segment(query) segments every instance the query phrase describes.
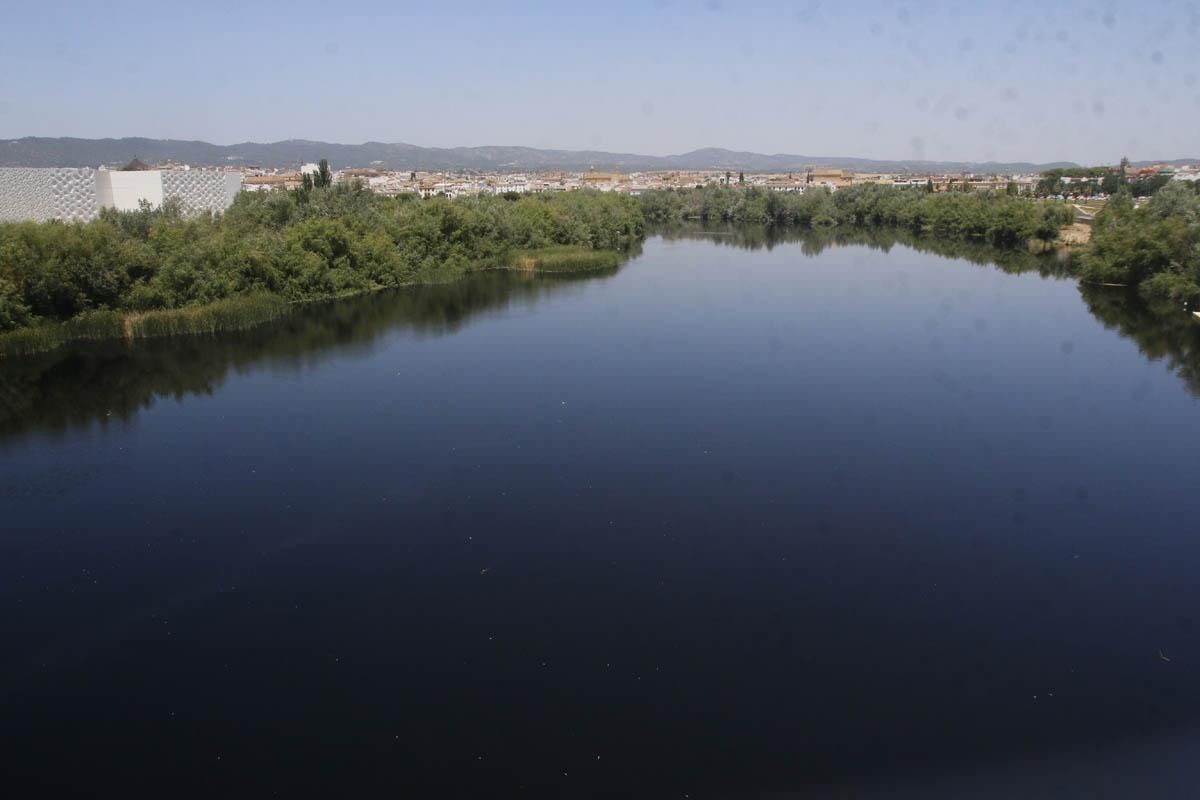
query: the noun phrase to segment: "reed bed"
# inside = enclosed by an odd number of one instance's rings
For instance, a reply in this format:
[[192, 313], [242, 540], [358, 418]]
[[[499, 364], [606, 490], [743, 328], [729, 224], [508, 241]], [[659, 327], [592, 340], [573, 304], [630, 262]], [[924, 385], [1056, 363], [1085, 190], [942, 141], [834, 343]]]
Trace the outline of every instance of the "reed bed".
[[[277, 295], [253, 294], [196, 306], [140, 312], [90, 311], [64, 322], [46, 322], [0, 334], [0, 358], [48, 352], [73, 340], [132, 339], [217, 333], [247, 329], [284, 316], [292, 305]], [[597, 271], [617, 268], [625, 257], [617, 250], [597, 250], [582, 246], [553, 246], [513, 252], [505, 264], [507, 268], [530, 272], [559, 273]], [[461, 273], [448, 279], [461, 279]]]
[[570, 272], [595, 271], [616, 268], [623, 260], [622, 254], [614, 250], [597, 250], [581, 246], [554, 246], [536, 249], [516, 251], [511, 258], [510, 266], [516, 270], [543, 272]]
[[92, 311], [62, 323], [47, 323], [0, 334], [0, 357], [28, 355], [52, 350], [71, 341], [94, 339], [131, 339], [168, 336], [206, 334], [242, 330], [276, 319], [287, 313], [288, 303], [280, 297], [259, 294], [227, 299], [204, 305], [147, 312]]

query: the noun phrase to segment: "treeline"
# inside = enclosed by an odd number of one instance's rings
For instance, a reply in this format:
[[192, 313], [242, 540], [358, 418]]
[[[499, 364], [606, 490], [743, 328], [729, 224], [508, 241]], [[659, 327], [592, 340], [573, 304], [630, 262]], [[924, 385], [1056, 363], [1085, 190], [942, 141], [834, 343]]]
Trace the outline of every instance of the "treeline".
[[1043, 178], [1049, 178], [1060, 179], [1064, 177], [1076, 179], [1086, 178], [1091, 179], [1099, 179], [1110, 175], [1119, 176], [1119, 171], [1113, 167], [1105, 166], [1092, 166], [1090, 167], [1065, 167], [1053, 168], [1040, 173]]
[[[975, 243], [1008, 248], [1028, 242], [1050, 243], [1057, 238], [1062, 227], [1074, 221], [1074, 209], [1066, 203], [1033, 201], [991, 191], [930, 193], [917, 188], [865, 184], [831, 192], [819, 189], [798, 193], [779, 193], [755, 187], [715, 187], [647, 192], [640, 196], [643, 212], [650, 221], [665, 222], [691, 219], [777, 226], [797, 225], [816, 229], [840, 227], [854, 229], [886, 227], [907, 231], [926, 241]], [[1093, 223], [1090, 243], [1073, 254], [1070, 263], [1072, 272], [1088, 283], [1120, 285], [1136, 289], [1156, 312], [1200, 309], [1200, 191], [1186, 182], [1173, 181], [1160, 188], [1149, 201], [1138, 207], [1128, 186], [1118, 191]]]
[[[277, 369], [294, 369], [331, 355], [343, 348], [355, 348], [393, 329], [414, 330], [435, 334], [452, 332], [486, 310], [532, 300], [582, 281], [603, 280], [614, 272], [589, 272], [547, 276], [507, 272], [484, 273], [468, 281], [431, 285], [396, 293], [362, 295], [351, 300], [304, 305], [274, 324], [217, 340], [146, 340], [131, 348], [119, 342], [91, 342], [76, 351], [61, 351], [6, 363], [0, 371], [0, 439], [34, 431], [55, 432], [87, 423], [127, 421], [160, 398], [209, 393], [231, 372], [269, 359]], [[884, 250], [902, 246], [1017, 273], [1059, 274], [1062, 260], [1034, 255], [1021, 248], [998, 249], [984, 244], [936, 239], [889, 228], [782, 228], [778, 226], [724, 226], [717, 228], [680, 224], [658, 230], [666, 238], [705, 238], [717, 245], [754, 250], [795, 243], [814, 256], [835, 243], [859, 245]], [[1096, 319], [1133, 339], [1148, 357], [1162, 359], [1200, 398], [1200, 326], [1187, 315], [1155, 315], [1131, 292], [1087, 284], [1080, 287], [1083, 299]]]
[[[1075, 213], [1068, 203], [1034, 201], [991, 191], [933, 193], [921, 188], [866, 184], [833, 191], [814, 188], [802, 193], [776, 192], [750, 185], [650, 191], [636, 197], [588, 191], [504, 197], [417, 200], [414, 196], [382, 197], [355, 185], [313, 186], [286, 193], [241, 193], [225, 214], [189, 216], [175, 203], [130, 213], [107, 212], [90, 224], [32, 223], [0, 224], [0, 338], [12, 344], [11, 353], [46, 349], [71, 338], [109, 338], [245, 327], [281, 314], [281, 303], [343, 296], [405, 284], [450, 282], [472, 268], [501, 267], [540, 270], [611, 269], [643, 237], [645, 221], [660, 223], [694, 220], [815, 229], [897, 229], [923, 239], [1019, 250], [1027, 242], [1051, 243]], [[1127, 188], [1119, 191], [1094, 223], [1091, 243], [1074, 256], [1073, 266], [1087, 282], [1132, 285], [1158, 309], [1200, 306], [1200, 192], [1173, 181], [1139, 209]]]
[[1036, 272], [1044, 276], [1071, 277], [1072, 273], [1069, 258], [1021, 247], [996, 247], [985, 242], [934, 237], [902, 228], [885, 226], [787, 227], [772, 225], [756, 225], [681, 223], [656, 227], [655, 233], [669, 240], [704, 238], [716, 245], [749, 250], [770, 249], [786, 244], [798, 244], [802, 253], [809, 256], [817, 256], [829, 247], [852, 245], [887, 252], [898, 246], [1001, 270], [1013, 274]]
[[[1120, 174], [1103, 168], [1096, 168], [1099, 174], [1071, 175], [1071, 171], [1053, 170], [1043, 173], [1033, 190], [1034, 195], [1041, 197], [1060, 196], [1078, 198], [1100, 195], [1112, 195], [1124, 189], [1134, 197], [1146, 197], [1151, 196], [1172, 181], [1172, 175], [1158, 174], [1128, 178], [1122, 178]], [[1073, 178], [1068, 181], [1063, 178]]]
[[419, 201], [414, 196], [383, 197], [355, 185], [311, 186], [291, 192], [241, 193], [225, 214], [188, 216], [177, 203], [130, 213], [108, 212], [87, 224], [35, 223], [0, 224], [0, 332], [114, 312], [135, 313], [200, 306], [234, 298], [270, 295], [289, 302], [334, 297], [407, 284], [445, 282], [475, 268], [510, 265], [516, 257], [542, 264], [537, 251], [550, 252], [552, 263], [575, 269], [591, 262], [582, 253], [595, 252], [598, 267], [610, 267], [614, 253], [643, 237], [643, 219], [635, 200], [615, 194], [578, 192], [505, 198], [487, 196], [449, 200], [442, 198]]
[[1093, 222], [1090, 245], [1077, 257], [1079, 277], [1089, 282], [1119, 284], [1137, 288], [1144, 299], [1160, 312], [1181, 308], [1196, 309], [1200, 306], [1200, 194], [1177, 180], [1160, 189], [1149, 202], [1137, 208], [1128, 193], [1121, 192], [1114, 196]]
[[1053, 241], [1063, 226], [1074, 221], [1074, 209], [1063, 203], [1038, 203], [991, 191], [931, 193], [920, 187], [900, 187], [878, 184], [862, 184], [835, 191], [815, 187], [802, 193], [779, 192], [757, 187], [698, 187], [694, 189], [650, 191], [639, 196], [643, 213], [650, 222], [690, 220], [821, 227], [846, 226], [893, 226], [945, 238], [978, 241], [1000, 246], [1009, 246], [1032, 240]]

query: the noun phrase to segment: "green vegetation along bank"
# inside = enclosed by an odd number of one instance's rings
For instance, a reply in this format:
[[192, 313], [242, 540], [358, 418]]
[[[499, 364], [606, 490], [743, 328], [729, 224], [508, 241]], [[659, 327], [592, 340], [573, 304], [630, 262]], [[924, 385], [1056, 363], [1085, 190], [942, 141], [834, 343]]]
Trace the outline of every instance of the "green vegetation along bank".
[[1149, 202], [1137, 207], [1125, 192], [1115, 195], [1093, 222], [1090, 243], [1076, 258], [1077, 273], [1084, 281], [1096, 284], [1120, 284], [1135, 288], [1156, 314], [1176, 313], [1200, 308], [1200, 194], [1176, 181], [1158, 190]]
[[641, 195], [642, 209], [648, 221], [663, 222], [684, 219], [778, 225], [879, 227], [884, 226], [904, 228], [942, 238], [982, 241], [997, 246], [1019, 245], [1029, 241], [1053, 242], [1062, 227], [1074, 221], [1074, 209], [1065, 203], [1041, 203], [990, 191], [930, 193], [922, 189], [865, 183], [835, 191], [814, 189], [801, 193], [775, 192], [756, 187], [704, 188], [647, 192]]
[[[714, 221], [820, 229], [899, 229], [929, 240], [966, 243], [1006, 250], [1047, 250], [1075, 214], [1070, 204], [1015, 197], [1001, 191], [928, 193], [924, 189], [867, 184], [829, 192], [779, 193], [751, 186], [652, 191], [636, 197], [585, 191], [543, 195], [461, 198], [382, 197], [354, 185], [313, 185], [288, 193], [243, 193], [225, 214], [188, 217], [175, 205], [129, 213], [110, 212], [88, 224], [30, 223], [0, 225], [0, 355], [43, 351], [73, 339], [131, 338], [239, 329], [280, 317], [296, 302], [345, 296], [396, 286], [449, 282], [472, 270], [495, 268], [556, 272], [612, 269], [643, 238], [645, 222]], [[1140, 206], [1122, 189], [1095, 219], [1091, 242], [1071, 256], [1070, 269], [1089, 284], [1119, 284], [1135, 290], [1159, 314], [1200, 307], [1200, 193], [1173, 181]]]
[[448, 282], [471, 270], [494, 268], [565, 271], [612, 268], [643, 235], [643, 218], [635, 200], [620, 195], [584, 192], [508, 197], [445, 198], [383, 197], [354, 185], [317, 185], [286, 193], [241, 193], [226, 214], [188, 217], [175, 204], [129, 213], [108, 212], [87, 224], [30, 223], [0, 224], [0, 353], [14, 354], [46, 350], [72, 339], [153, 336], [243, 328], [281, 316], [292, 303], [351, 295], [395, 286]]
[[[696, 220], [818, 227], [892, 227], [935, 239], [988, 244], [1002, 249], [1032, 245], [1035, 250], [1047, 250], [1065, 226], [1074, 221], [1074, 210], [1069, 204], [1055, 201], [1037, 201], [989, 191], [932, 193], [919, 189], [867, 184], [834, 191], [811, 190], [803, 193], [778, 193], [752, 187], [706, 188], [649, 192], [640, 196], [644, 216], [654, 222]], [[1156, 313], [1175, 313], [1200, 308], [1200, 192], [1177, 180], [1160, 187], [1149, 201], [1137, 207], [1130, 191], [1120, 189], [1093, 222], [1090, 243], [1071, 254], [1070, 271], [1088, 284], [1117, 284], [1137, 291]]]

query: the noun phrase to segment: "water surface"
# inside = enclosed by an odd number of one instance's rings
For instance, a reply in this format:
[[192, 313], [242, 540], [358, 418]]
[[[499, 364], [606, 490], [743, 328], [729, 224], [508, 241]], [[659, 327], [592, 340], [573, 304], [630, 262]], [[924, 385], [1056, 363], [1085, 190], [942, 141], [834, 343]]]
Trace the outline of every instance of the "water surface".
[[1198, 324], [1153, 319], [1126, 295], [1081, 290], [1047, 261], [927, 252], [888, 240], [819, 240], [726, 230], [655, 237], [621, 270], [579, 280], [484, 274], [465, 281], [307, 308], [283, 322], [240, 335], [76, 347], [35, 359], [0, 362], [0, 766], [5, 775], [60, 791], [117, 787], [199, 795], [426, 791], [425, 796], [869, 797], [1178, 795], [1194, 765], [1200, 716], [1200, 551]]

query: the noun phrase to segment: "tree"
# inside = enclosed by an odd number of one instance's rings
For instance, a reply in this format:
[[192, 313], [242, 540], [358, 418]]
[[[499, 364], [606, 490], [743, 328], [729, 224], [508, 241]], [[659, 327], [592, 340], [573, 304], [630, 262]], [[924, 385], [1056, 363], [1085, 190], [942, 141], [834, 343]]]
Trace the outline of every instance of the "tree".
[[1054, 205], [1045, 205], [1033, 228], [1033, 237], [1043, 242], [1051, 242], [1058, 237], [1063, 220]]
[[1130, 189], [1135, 197], [1142, 197], [1154, 195], [1160, 189], [1166, 185], [1171, 181], [1171, 176], [1163, 174], [1155, 174], [1129, 182]]
[[[1200, 201], [1192, 190], [1179, 181], [1173, 181], [1163, 186], [1155, 195], [1148, 208], [1152, 216], [1157, 219], [1165, 219], [1171, 217], [1179, 217], [1191, 226], [1200, 226]], [[1200, 228], [1196, 231], [1200, 235]]]
[[744, 184], [745, 182], [745, 177], [744, 172], [739, 172], [738, 180], [739, 184]]
[[1042, 175], [1035, 188], [1035, 194], [1042, 197], [1056, 195], [1061, 193], [1063, 184], [1062, 184], [1060, 171], [1050, 171]]
[[313, 185], [317, 188], [326, 188], [332, 185], [332, 174], [327, 159], [321, 159], [319, 163], [317, 172], [313, 175]]
[[22, 295], [16, 284], [0, 276], [0, 331], [10, 330], [30, 324], [32, 316], [29, 306], [24, 302]]
[[927, 178], [926, 184], [925, 185], [925, 189], [926, 193], [934, 193], [935, 189], [933, 182], [931, 178]]

